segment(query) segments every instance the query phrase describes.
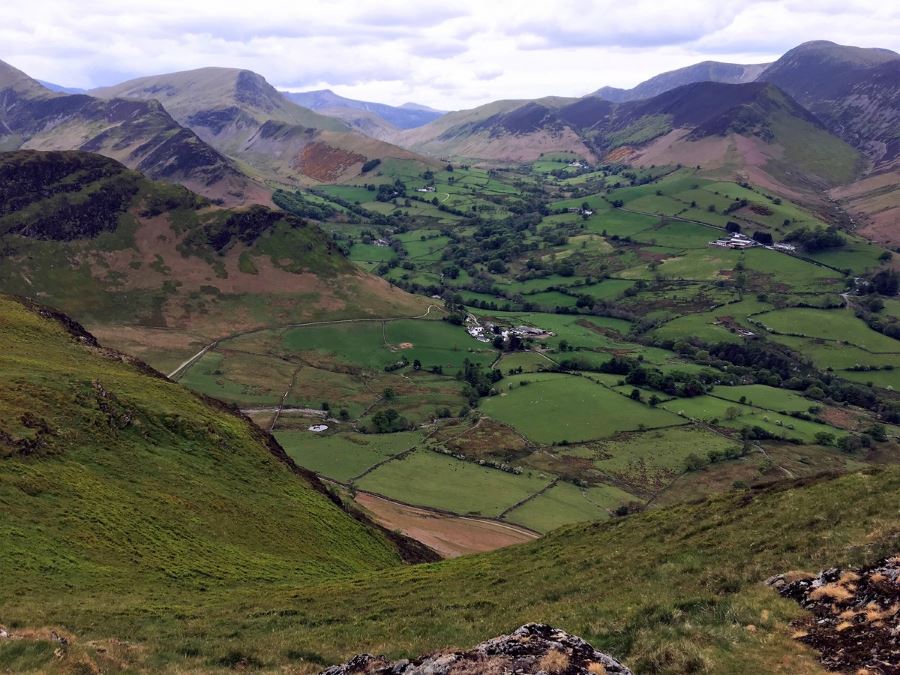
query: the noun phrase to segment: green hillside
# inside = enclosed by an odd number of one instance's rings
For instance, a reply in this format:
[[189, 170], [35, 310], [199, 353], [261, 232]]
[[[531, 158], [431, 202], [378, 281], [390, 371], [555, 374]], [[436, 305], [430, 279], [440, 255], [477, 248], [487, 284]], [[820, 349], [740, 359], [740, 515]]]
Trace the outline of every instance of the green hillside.
[[[0, 364], [8, 385], [0, 390], [0, 500], [2, 523], [0, 618], [16, 639], [0, 641], [0, 669], [19, 672], [217, 671], [232, 667], [311, 672], [363, 649], [399, 656], [475, 641], [527, 621], [549, 622], [582, 635], [639, 672], [672, 673], [820, 672], [811, 651], [791, 639], [788, 624], [802, 610], [759, 583], [777, 572], [867, 562], [892, 551], [899, 533], [900, 471], [894, 468], [732, 492], [728, 495], [608, 522], [567, 527], [531, 544], [410, 569], [382, 535], [343, 513], [256, 428], [219, 405], [201, 399], [120, 354], [103, 349], [69, 320], [4, 297], [0, 302]], [[70, 644], [59, 651], [50, 629], [66, 637]]]
[[244, 210], [223, 209], [179, 186], [152, 181], [110, 159], [88, 153], [19, 151], [0, 155], [0, 287], [5, 292], [33, 297], [59, 308], [103, 334], [106, 341], [167, 370], [216, 337], [282, 320], [286, 322], [364, 315], [413, 315], [425, 310], [423, 303], [355, 269], [325, 231], [305, 220], [257, 205]]
[[[56, 613], [54, 622], [67, 623], [72, 594], [81, 595], [79, 603], [102, 611], [119, 596], [165, 617], [167, 604], [183, 593], [203, 593], [223, 599], [235, 586], [280, 583], [298, 587], [329, 578], [399, 565], [402, 556], [377, 529], [350, 517], [334, 504], [316, 479], [296, 468], [277, 445], [247, 420], [211, 400], [202, 399], [129, 358], [97, 346], [92, 337], [68, 319], [3, 296], [0, 302], [0, 365], [6, 383], [0, 391], [0, 505], [0, 567], [4, 581], [0, 599], [0, 615], [7, 626]], [[3, 647], [0, 670], [9, 666], [10, 650]], [[122, 626], [102, 630], [123, 636]]]

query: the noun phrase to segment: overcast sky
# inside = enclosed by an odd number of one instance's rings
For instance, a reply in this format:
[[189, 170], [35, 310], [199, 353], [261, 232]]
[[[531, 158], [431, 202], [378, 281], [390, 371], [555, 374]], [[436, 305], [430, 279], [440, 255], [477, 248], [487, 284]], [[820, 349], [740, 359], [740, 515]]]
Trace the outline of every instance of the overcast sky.
[[413, 101], [444, 109], [466, 108], [501, 98], [529, 98], [552, 94], [579, 96], [605, 85], [628, 87], [659, 72], [706, 60], [756, 63], [769, 61], [804, 40], [826, 39], [841, 43], [900, 50], [900, 2], [889, 0], [677, 0], [445, 0], [442, 4], [425, 0], [241, 0], [144, 0], [4, 0], [0, 5], [0, 58], [36, 78], [85, 89], [139, 76], [214, 65], [248, 68], [263, 75], [276, 86], [297, 91], [329, 87], [341, 95], [396, 104]]

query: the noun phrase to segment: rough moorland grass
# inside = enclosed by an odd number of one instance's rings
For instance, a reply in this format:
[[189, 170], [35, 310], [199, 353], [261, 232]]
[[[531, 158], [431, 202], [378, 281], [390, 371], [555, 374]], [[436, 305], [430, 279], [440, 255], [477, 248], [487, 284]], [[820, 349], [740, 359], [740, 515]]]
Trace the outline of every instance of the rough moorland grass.
[[4, 580], [0, 614], [6, 618], [24, 593], [66, 593], [73, 588], [101, 588], [111, 593], [168, 584], [192, 587], [280, 579], [306, 583], [311, 580], [396, 564], [397, 555], [382, 537], [347, 516], [267, 448], [265, 436], [247, 420], [203, 401], [176, 383], [147, 374], [116, 356], [89, 349], [55, 322], [41, 318], [12, 300], [0, 298], [0, 365], [7, 381], [0, 391], [0, 452], [0, 502], [4, 516], [0, 521], [0, 567]]
[[[472, 644], [530, 621], [545, 621], [579, 634], [639, 672], [673, 675], [690, 672], [742, 675], [748, 672], [822, 673], [816, 654], [792, 638], [789, 623], [803, 611], [760, 583], [774, 573], [867, 563], [895, 551], [899, 534], [900, 470], [893, 468], [868, 474], [858, 473], [801, 487], [737, 491], [702, 502], [677, 506], [602, 523], [564, 527], [533, 543], [436, 564], [363, 575], [303, 588], [281, 583], [247, 584], [224, 593], [171, 586], [164, 603], [151, 600], [136, 587], [125, 594], [107, 595], [83, 587], [64, 598], [40, 592], [21, 599], [7, 616], [33, 625], [63, 622], [83, 640], [124, 636], [142, 647], [129, 658], [155, 670], [212, 670], [244, 658], [266, 669], [290, 668], [309, 674], [360, 651], [384, 652], [393, 657], [408, 657], [453, 645]], [[16, 671], [16, 663], [0, 651], [0, 662]], [[52, 649], [36, 658], [52, 665]]]

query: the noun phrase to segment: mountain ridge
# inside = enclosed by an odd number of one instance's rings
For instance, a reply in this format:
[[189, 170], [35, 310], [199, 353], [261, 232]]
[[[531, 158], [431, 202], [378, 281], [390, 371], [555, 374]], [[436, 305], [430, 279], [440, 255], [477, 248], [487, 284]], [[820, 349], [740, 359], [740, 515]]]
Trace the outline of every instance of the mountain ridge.
[[181, 126], [156, 102], [127, 101], [123, 99], [102, 100], [85, 94], [65, 94], [50, 91], [22, 72], [0, 61], [0, 149], [85, 150], [111, 157], [145, 173], [150, 177], [184, 184], [208, 196], [231, 204], [268, 202], [270, 192], [239, 171], [229, 159], [205, 143], [193, 132]]
[[648, 79], [629, 89], [610, 87], [603, 87], [587, 95], [603, 98], [613, 102], [624, 102], [652, 97], [676, 87], [696, 82], [707, 81], [734, 84], [739, 84], [754, 81], [771, 64], [739, 64], [711, 61], [705, 61], [693, 65], [659, 74]]
[[204, 141], [248, 168], [248, 172], [270, 183], [295, 186], [328, 182], [338, 182], [358, 176], [368, 160], [391, 158], [416, 161], [426, 166], [430, 161], [407, 150], [361, 134], [340, 120], [309, 110], [287, 99], [261, 76], [248, 70], [231, 68], [203, 68], [140, 78], [92, 92], [107, 97], [118, 96], [140, 100], [159, 100], [178, 122], [195, 132]]

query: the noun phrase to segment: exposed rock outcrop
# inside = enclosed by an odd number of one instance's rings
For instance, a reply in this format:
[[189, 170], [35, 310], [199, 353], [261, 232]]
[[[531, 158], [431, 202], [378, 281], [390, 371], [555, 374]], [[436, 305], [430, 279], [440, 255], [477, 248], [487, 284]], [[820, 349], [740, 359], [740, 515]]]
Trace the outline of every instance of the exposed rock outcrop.
[[326, 669], [321, 675], [354, 675], [358, 674], [387, 675], [472, 675], [478, 673], [516, 673], [524, 675], [631, 675], [631, 671], [613, 658], [596, 650], [581, 638], [544, 624], [531, 623], [521, 627], [511, 634], [490, 639], [467, 651], [439, 652], [411, 661], [406, 659], [394, 662], [367, 654], [358, 655], [346, 663]]
[[795, 622], [795, 637], [819, 651], [823, 665], [830, 670], [875, 675], [895, 675], [900, 673], [900, 555], [885, 559], [869, 567], [857, 570], [833, 568], [825, 570], [813, 577], [789, 574], [774, 576], [766, 582], [783, 596], [793, 599], [812, 614]]

